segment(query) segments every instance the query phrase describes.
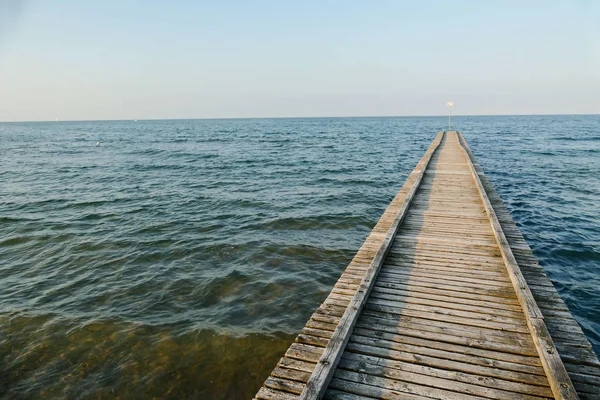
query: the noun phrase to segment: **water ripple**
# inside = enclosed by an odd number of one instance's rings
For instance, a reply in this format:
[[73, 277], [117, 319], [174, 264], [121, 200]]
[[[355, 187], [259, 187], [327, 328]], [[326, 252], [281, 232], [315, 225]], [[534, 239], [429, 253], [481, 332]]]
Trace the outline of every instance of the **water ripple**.
[[[0, 395], [9, 398], [45, 398], [152, 397], [233, 399], [250, 397], [329, 290], [438, 131], [445, 126], [445, 118], [328, 118], [302, 119], [40, 123], [4, 123], [0, 151], [12, 157], [0, 157], [0, 358]], [[599, 288], [600, 234], [596, 209], [600, 201], [599, 117], [457, 117], [457, 122], [542, 263], [598, 350], [600, 345]]]

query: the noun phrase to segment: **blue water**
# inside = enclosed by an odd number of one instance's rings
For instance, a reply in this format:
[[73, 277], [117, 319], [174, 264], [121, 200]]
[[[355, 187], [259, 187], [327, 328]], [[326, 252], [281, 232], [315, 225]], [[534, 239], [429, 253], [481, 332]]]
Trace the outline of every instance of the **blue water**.
[[[0, 123], [0, 395], [9, 398], [63, 398], [134, 397], [242, 399], [252, 396], [299, 330], [325, 296], [434, 137], [448, 121], [440, 117], [405, 118], [354, 118]], [[503, 117], [455, 117], [454, 126], [462, 132], [539, 259], [598, 352], [600, 348], [600, 230], [598, 215], [600, 200], [600, 116], [507, 116]]]

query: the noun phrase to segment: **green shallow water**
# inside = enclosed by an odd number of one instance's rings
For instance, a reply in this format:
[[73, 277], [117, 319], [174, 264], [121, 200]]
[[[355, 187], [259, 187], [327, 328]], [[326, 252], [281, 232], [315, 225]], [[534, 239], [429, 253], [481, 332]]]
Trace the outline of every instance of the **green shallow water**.
[[[229, 399], [251, 398], [317, 306], [324, 298], [439, 130], [445, 128], [446, 118], [418, 117], [412, 118], [354, 118], [0, 123], [0, 371], [0, 397], [12, 399], [172, 398]], [[600, 348], [600, 235], [597, 212], [600, 201], [600, 116], [508, 116], [504, 117], [457, 117], [455, 121], [544, 267], [598, 352]]]
[[0, 344], [0, 356], [10, 364], [4, 365], [1, 377], [3, 384], [14, 382], [3, 394], [8, 398], [194, 398], [248, 398], [250, 391], [260, 387], [274, 365], [293, 340], [293, 335], [280, 333], [236, 336], [204, 330], [189, 332], [181, 331], [174, 327], [158, 327], [120, 322], [103, 322], [76, 324], [72, 321], [50, 316], [28, 316], [1, 317], [2, 337]]

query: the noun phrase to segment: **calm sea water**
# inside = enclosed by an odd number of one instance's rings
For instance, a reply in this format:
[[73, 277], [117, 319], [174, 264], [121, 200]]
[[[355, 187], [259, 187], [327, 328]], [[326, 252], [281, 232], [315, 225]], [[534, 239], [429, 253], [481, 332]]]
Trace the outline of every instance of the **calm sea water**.
[[[20, 123], [0, 123], [0, 396], [7, 398], [175, 398], [250, 399], [315, 308], [319, 305], [366, 236], [446, 119], [420, 118], [349, 118]], [[455, 126], [462, 131], [546, 270], [598, 351], [600, 346], [600, 116], [519, 116], [511, 117], [456, 117]]]

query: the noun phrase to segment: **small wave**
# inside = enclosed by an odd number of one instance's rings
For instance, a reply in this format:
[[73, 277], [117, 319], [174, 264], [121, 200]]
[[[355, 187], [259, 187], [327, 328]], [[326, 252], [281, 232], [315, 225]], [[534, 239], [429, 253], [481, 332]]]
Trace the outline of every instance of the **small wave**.
[[203, 160], [219, 158], [219, 154], [215, 154], [217, 153], [213, 154], [204, 154], [194, 155], [194, 157], [196, 157], [199, 159], [203, 159]]
[[167, 150], [157, 149], [144, 149], [140, 150], [136, 150], [135, 149], [134, 154], [145, 155], [151, 155], [168, 154], [168, 152]]
[[13, 237], [5, 239], [0, 241], [0, 246], [5, 247], [16, 246], [22, 244], [27, 243], [33, 240], [35, 240], [35, 238], [30, 236], [16, 236], [18, 237]]
[[193, 141], [191, 138], [175, 138], [167, 141], [169, 143], [185, 143]]
[[133, 200], [129, 198], [115, 198], [113, 199], [97, 200], [77, 201], [73, 202], [69, 202], [65, 204], [65, 208], [74, 209], [103, 206], [108, 205], [116, 205], [120, 203], [125, 203]]
[[[293, 338], [273, 346], [270, 339], [251, 336], [249, 332], [295, 332], [325, 297], [374, 224], [432, 140], [435, 127], [444, 121], [439, 118], [324, 119], [109, 122], [72, 124], [69, 133], [53, 124], [32, 125], [3, 138], [3, 147], [15, 156], [1, 158], [0, 249], [3, 264], [0, 269], [0, 310], [19, 313], [17, 318], [0, 320], [0, 337], [7, 338], [13, 352], [3, 358], [13, 379], [3, 394], [7, 398], [120, 397], [172, 393], [174, 397], [189, 397], [190, 387], [198, 398], [247, 398], [256, 392], [233, 393], [256, 368], [266, 375]], [[571, 305], [598, 350], [597, 288], [600, 235], [595, 212], [599, 184], [594, 174], [597, 161], [600, 119], [593, 117], [565, 122], [565, 117], [461, 117], [470, 145], [542, 263]], [[105, 138], [106, 148], [77, 140], [90, 136]], [[24, 317], [28, 307], [46, 317]], [[253, 375], [253, 384], [260, 386], [263, 379]], [[224, 364], [232, 369], [215, 376]]]
[[19, 217], [14, 217], [0, 216], [0, 224], [7, 223], [5, 224], [14, 223], [25, 223], [33, 221], [39, 220], [39, 218], [26, 218], [22, 217], [18, 218]]
[[185, 165], [179, 164], [172, 163], [174, 164], [137, 164], [130, 166], [131, 170], [138, 172], [150, 171], [167, 170], [173, 170], [177, 171], [189, 168]]
[[78, 219], [86, 221], [91, 220], [99, 220], [116, 216], [117, 215], [113, 213], [103, 214], [95, 213], [91, 213], [82, 216]]
[[579, 141], [582, 139], [580, 138], [568, 136], [559, 136], [557, 137], [552, 137], [553, 140], [562, 141]]
[[345, 230], [354, 228], [358, 226], [370, 227], [373, 222], [369, 219], [363, 218], [359, 216], [343, 215], [330, 214], [328, 215], [310, 216], [291, 218], [285, 218], [275, 219], [260, 225], [260, 229], [277, 230], [299, 230], [312, 231], [328, 229], [331, 230]]
[[589, 149], [584, 149], [580, 150], [580, 152], [585, 153], [591, 153], [595, 154], [596, 153], [600, 153], [600, 148], [587, 148]]
[[252, 281], [252, 277], [249, 275], [237, 270], [235, 270], [224, 276], [211, 279], [200, 292], [200, 297], [201, 299], [200, 306], [208, 307], [216, 304], [228, 298], [231, 298], [240, 292], [245, 285]]
[[592, 261], [596, 262], [600, 261], [600, 253], [588, 247], [579, 245], [578, 248], [559, 248], [553, 249], [551, 253], [552, 257], [558, 258], [562, 258], [571, 260], [584, 261]]

